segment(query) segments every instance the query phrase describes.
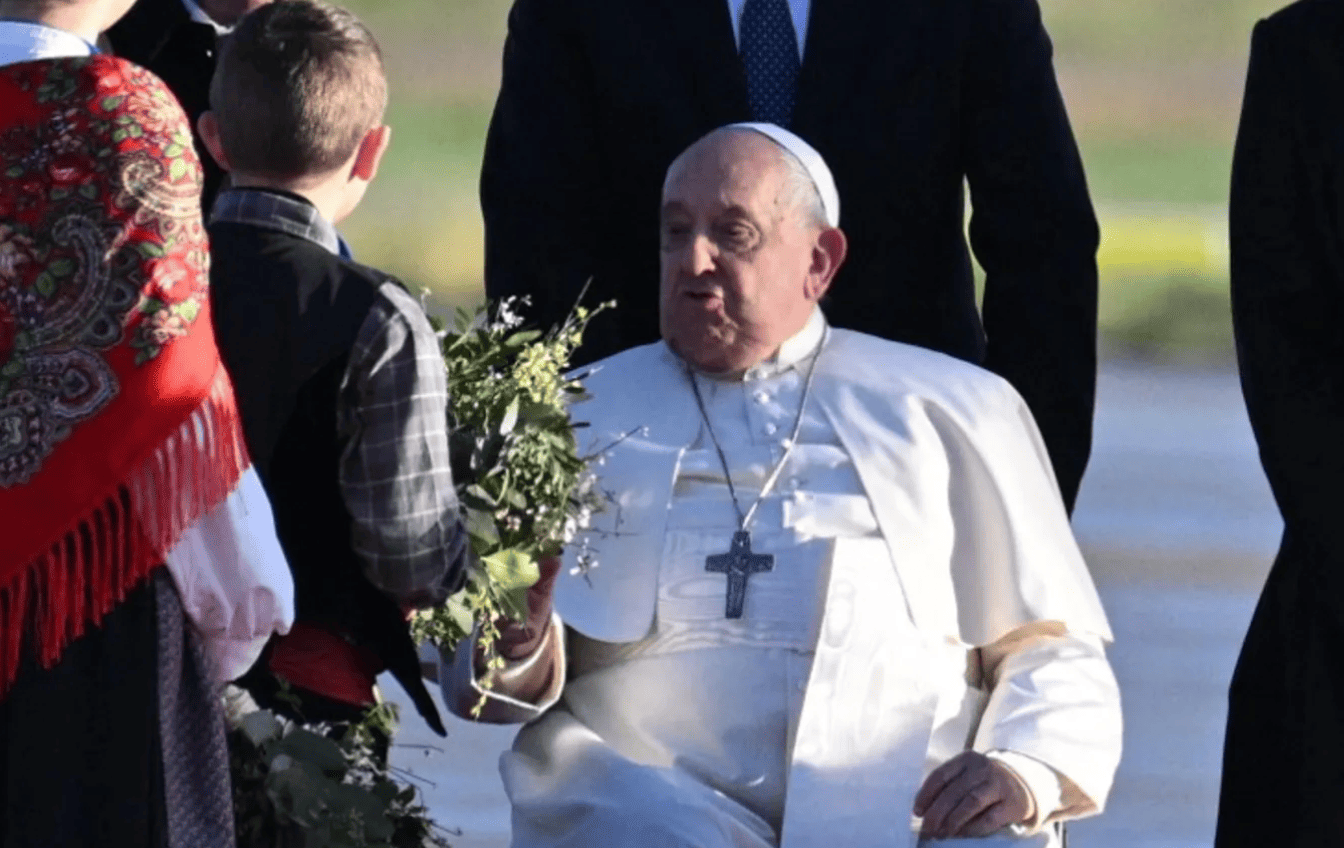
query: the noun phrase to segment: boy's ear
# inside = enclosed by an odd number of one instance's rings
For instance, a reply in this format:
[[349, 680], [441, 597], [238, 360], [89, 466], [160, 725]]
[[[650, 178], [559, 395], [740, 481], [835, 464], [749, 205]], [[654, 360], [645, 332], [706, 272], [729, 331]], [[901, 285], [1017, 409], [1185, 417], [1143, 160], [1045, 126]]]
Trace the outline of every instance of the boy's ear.
[[380, 125], [369, 130], [361, 140], [351, 172], [351, 177], [360, 179], [366, 182], [372, 181], [376, 175], [380, 162], [390, 143], [391, 135], [391, 127], [387, 125]]
[[211, 156], [223, 170], [227, 171], [231, 169], [221, 141], [218, 120], [212, 111], [205, 111], [198, 117], [197, 128], [204, 144]]

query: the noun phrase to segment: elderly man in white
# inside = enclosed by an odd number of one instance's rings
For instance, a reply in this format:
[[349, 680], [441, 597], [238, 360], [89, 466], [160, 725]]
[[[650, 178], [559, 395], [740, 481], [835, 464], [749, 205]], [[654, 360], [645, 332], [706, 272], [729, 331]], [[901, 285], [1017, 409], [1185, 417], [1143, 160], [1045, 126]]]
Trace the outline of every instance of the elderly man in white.
[[610, 444], [601, 479], [616, 501], [587, 536], [598, 567], [552, 563], [530, 595], [530, 621], [506, 629], [498, 646], [509, 663], [482, 687], [479, 650], [461, 649], [441, 675], [448, 703], [464, 714], [485, 691], [484, 721], [529, 721], [501, 761], [517, 848], [597, 847], [790, 848], [909, 846], [985, 836], [1009, 844], [1056, 845], [1062, 821], [1100, 811], [1110, 788], [1121, 748], [1120, 694], [1103, 650], [1111, 631], [1070, 529], [1041, 439], [1023, 402], [1006, 382], [978, 368], [933, 352], [829, 327], [818, 304], [846, 253], [834, 183], [820, 156], [801, 139], [770, 124], [723, 127], [695, 143], [670, 166], [662, 193], [661, 343], [630, 350], [600, 362], [574, 417], [590, 423], [595, 445]]

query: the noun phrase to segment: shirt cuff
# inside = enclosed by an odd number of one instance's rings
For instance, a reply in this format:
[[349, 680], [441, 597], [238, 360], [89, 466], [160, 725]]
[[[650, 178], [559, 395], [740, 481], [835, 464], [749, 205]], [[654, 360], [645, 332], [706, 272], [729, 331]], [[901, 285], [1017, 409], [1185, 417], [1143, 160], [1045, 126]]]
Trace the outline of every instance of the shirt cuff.
[[1014, 836], [1027, 836], [1036, 833], [1060, 807], [1062, 800], [1062, 789], [1058, 775], [1051, 767], [1027, 755], [1007, 750], [990, 750], [984, 755], [1006, 766], [1020, 779], [1033, 799], [1035, 811], [1030, 819], [1009, 827]]
[[[566, 675], [566, 656], [563, 624], [558, 614], [553, 612], [546, 634], [535, 651], [526, 657], [506, 662], [504, 666], [487, 674], [488, 683], [477, 676], [475, 669], [475, 646], [478, 634], [474, 630], [471, 638], [462, 640], [453, 656], [444, 655], [441, 660], [440, 679], [446, 703], [458, 705], [469, 712], [483, 696], [486, 703], [482, 710], [482, 720], [510, 723], [528, 722], [540, 716], [558, 702], [563, 691]], [[552, 663], [554, 667], [549, 686], [534, 702], [525, 701], [503, 693], [543, 663]]]

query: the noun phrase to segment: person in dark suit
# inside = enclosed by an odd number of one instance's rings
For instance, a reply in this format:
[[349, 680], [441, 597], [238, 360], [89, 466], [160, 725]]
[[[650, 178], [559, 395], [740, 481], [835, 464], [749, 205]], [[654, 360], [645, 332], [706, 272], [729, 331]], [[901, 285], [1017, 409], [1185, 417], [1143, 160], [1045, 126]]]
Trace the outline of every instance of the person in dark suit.
[[162, 79], [180, 102], [190, 121], [205, 179], [201, 204], [207, 216], [222, 184], [224, 173], [202, 145], [196, 126], [199, 116], [209, 108], [209, 88], [215, 67], [218, 38], [228, 32], [245, 13], [271, 0], [138, 0], [126, 16], [105, 34], [112, 52], [149, 70]]
[[[855, 0], [514, 0], [504, 52], [502, 85], [487, 138], [480, 188], [486, 235], [485, 280], [488, 296], [530, 295], [530, 317], [544, 327], [562, 320], [590, 278], [589, 302], [616, 298], [618, 309], [595, 320], [579, 358], [590, 361], [658, 338], [656, 291], [659, 198], [664, 171], [677, 153], [710, 129], [746, 119], [784, 125], [810, 142], [831, 165], [842, 197], [851, 250], [825, 306], [835, 325], [931, 348], [986, 366], [1009, 380], [1027, 401], [1043, 432], [1066, 503], [1072, 507], [1090, 450], [1095, 371], [1098, 230], [1078, 153], [1051, 65], [1051, 47], [1035, 0], [913, 0], [901, 4]], [[964, 229], [963, 180], [969, 183], [974, 208], [969, 239], [987, 275], [981, 321]]]
[[1344, 718], [1344, 495], [1344, 331], [1344, 229], [1340, 229], [1344, 186], [1344, 5], [1334, 0], [1302, 0], [1261, 21], [1255, 28], [1232, 174], [1230, 204], [1231, 289], [1235, 335], [1244, 395], [1263, 465], [1285, 524], [1281, 546], [1254, 614], [1231, 682], [1216, 848], [1271, 845], [1288, 847], [1344, 846]]

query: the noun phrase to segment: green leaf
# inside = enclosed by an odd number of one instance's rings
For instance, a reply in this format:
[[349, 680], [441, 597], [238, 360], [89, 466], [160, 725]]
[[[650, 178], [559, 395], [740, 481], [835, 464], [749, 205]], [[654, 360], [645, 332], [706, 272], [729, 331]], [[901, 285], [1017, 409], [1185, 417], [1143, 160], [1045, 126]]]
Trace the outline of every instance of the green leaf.
[[185, 148], [181, 144], [175, 143], [168, 146], [163, 152], [163, 156], [167, 158], [173, 158], [180, 157], [185, 152]]
[[287, 754], [297, 761], [313, 765], [325, 774], [338, 777], [346, 771], [348, 767], [345, 755], [338, 744], [333, 740], [302, 728], [297, 728], [282, 738], [276, 751]]
[[500, 540], [498, 530], [493, 519], [488, 512], [467, 507], [464, 523], [468, 534], [474, 539], [486, 545], [497, 545]]
[[137, 249], [145, 256], [151, 258], [160, 258], [166, 255], [162, 247], [149, 241], [142, 240], [137, 242]]
[[478, 509], [491, 510], [497, 507], [498, 503], [494, 497], [486, 490], [478, 484], [472, 484], [463, 489], [463, 500], [472, 502], [471, 505]]
[[471, 612], [464, 604], [461, 599], [464, 593], [459, 592], [447, 600], [444, 606], [452, 621], [464, 634], [469, 634], [474, 626], [474, 620]]
[[519, 621], [525, 620], [529, 612], [526, 595], [528, 587], [520, 587], [506, 591], [501, 594], [501, 602], [507, 615], [513, 619]]
[[117, 129], [112, 133], [111, 137], [112, 143], [119, 143], [127, 139], [130, 135], [128, 128], [124, 126]]
[[542, 336], [542, 332], [538, 330], [527, 330], [514, 333], [505, 340], [504, 345], [510, 348], [520, 348], [538, 339]]
[[165, 304], [162, 300], [155, 298], [147, 298], [140, 306], [142, 313], [153, 314], [165, 308]]
[[125, 95], [111, 95], [103, 98], [100, 105], [104, 111], [112, 111], [122, 104], [126, 98]]
[[173, 160], [170, 166], [169, 174], [170, 180], [175, 181], [181, 180], [187, 173], [189, 168], [185, 159], [178, 158]]
[[280, 736], [283, 724], [268, 710], [259, 710], [247, 714], [242, 717], [239, 725], [244, 734], [253, 745], [259, 746]]
[[71, 275], [74, 271], [76, 266], [74, 260], [67, 257], [63, 257], [52, 262], [47, 266], [47, 271], [56, 277], [66, 277]]
[[504, 591], [530, 587], [539, 579], [540, 573], [536, 562], [524, 552], [514, 549], [508, 549], [482, 558], [481, 562], [492, 584]]
[[98, 196], [98, 187], [92, 183], [81, 185], [78, 189], [79, 194], [87, 199], [96, 200]]
[[55, 293], [57, 286], [56, 280], [48, 271], [43, 271], [35, 280], [33, 286], [34, 290], [40, 295], [46, 298], [50, 298]]
[[14, 165], [7, 169], [5, 173], [7, 177], [12, 179], [20, 177], [25, 172], [21, 165]]
[[520, 409], [519, 399], [515, 396], [510, 402], [504, 413], [498, 427], [498, 433], [502, 436], [506, 436], [512, 433], [518, 421]]
[[69, 197], [70, 193], [69, 189], [62, 187], [56, 187], [51, 190], [49, 195], [52, 200], [63, 200]]

